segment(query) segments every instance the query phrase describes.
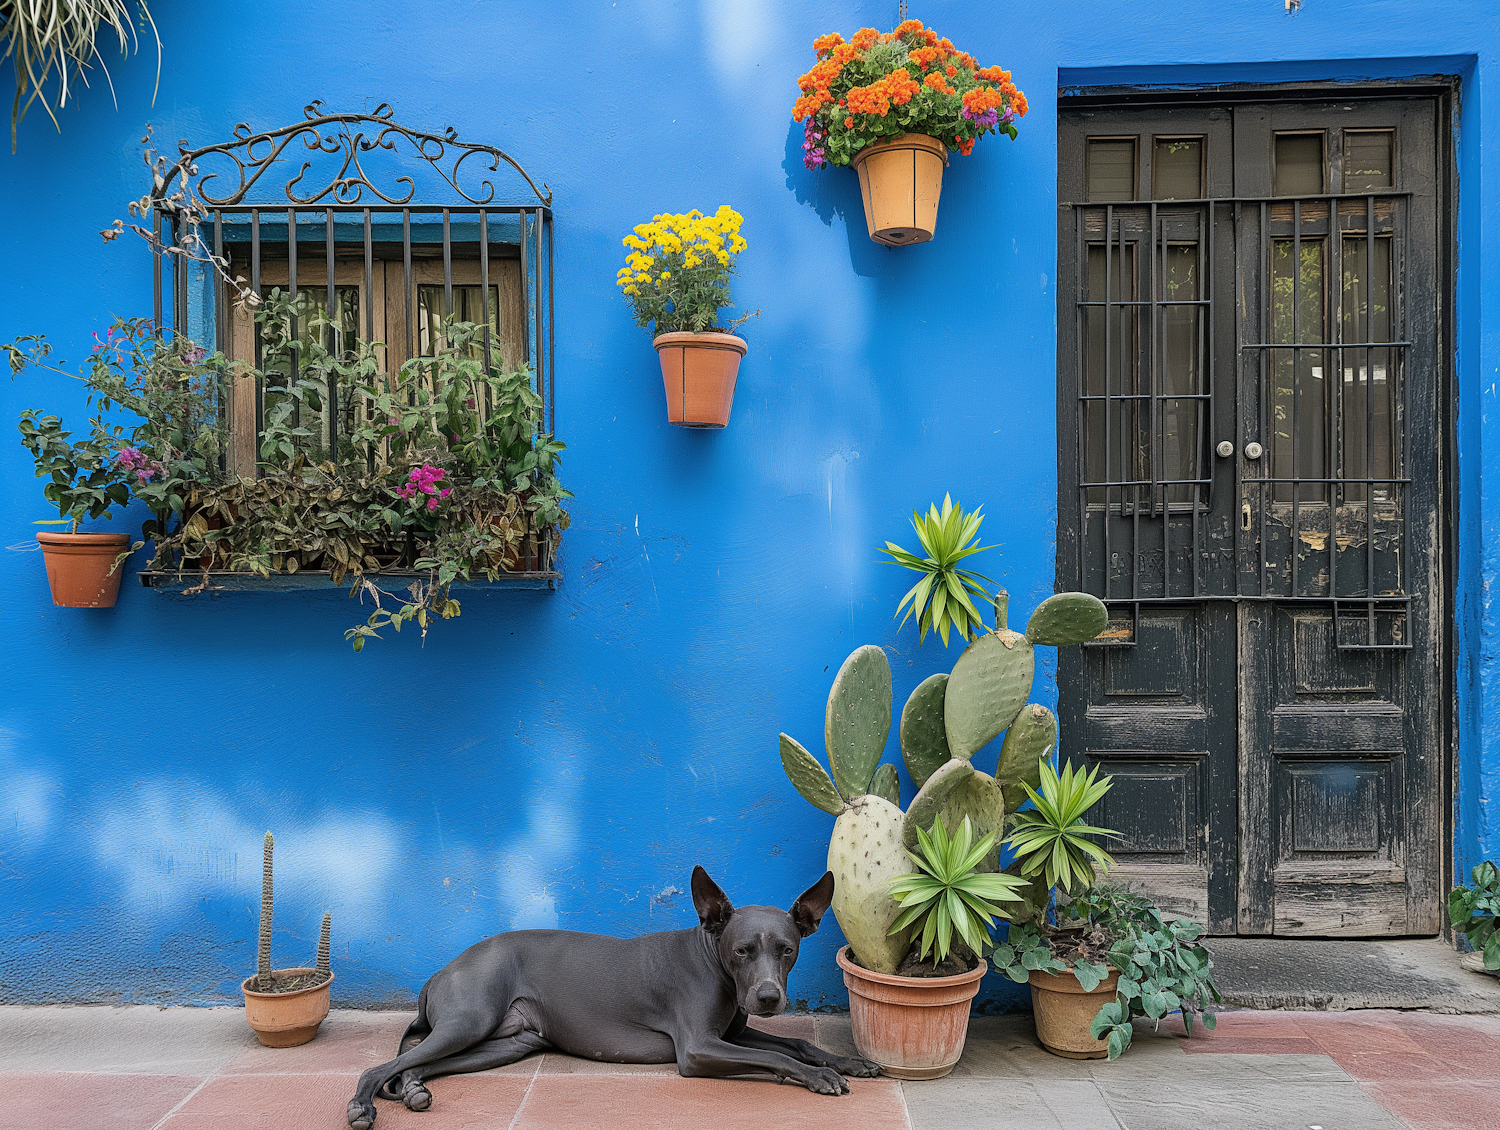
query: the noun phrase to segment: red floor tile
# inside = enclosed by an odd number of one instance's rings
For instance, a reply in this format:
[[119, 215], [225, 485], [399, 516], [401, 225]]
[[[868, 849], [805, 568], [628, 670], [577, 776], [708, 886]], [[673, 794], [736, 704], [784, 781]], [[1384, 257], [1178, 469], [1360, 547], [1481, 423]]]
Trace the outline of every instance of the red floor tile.
[[38, 1130], [49, 1127], [108, 1127], [112, 1130], [148, 1130], [198, 1086], [200, 1078], [161, 1075], [66, 1072], [51, 1073], [9, 1071], [0, 1074], [0, 1130]]
[[812, 1042], [814, 1038], [815, 1018], [811, 1015], [803, 1014], [749, 1019], [748, 1023], [750, 1027], [779, 1036], [801, 1039]]
[[1500, 1108], [1496, 1104], [1494, 1082], [1476, 1081], [1444, 1080], [1440, 1082], [1361, 1083], [1363, 1089], [1414, 1130], [1500, 1130]]
[[565, 1130], [606, 1125], [612, 1130], [759, 1130], [909, 1130], [904, 1105], [897, 1084], [891, 1080], [850, 1080], [851, 1094], [834, 1097], [814, 1094], [803, 1088], [769, 1082], [650, 1076], [573, 1075], [537, 1077], [516, 1119], [513, 1130]]
[[372, 1013], [351, 1018], [334, 1013], [325, 1021], [313, 1041], [293, 1048], [271, 1048], [256, 1044], [243, 1051], [221, 1069], [221, 1074], [252, 1074], [269, 1073], [286, 1074], [357, 1073], [395, 1057], [398, 1040], [412, 1017], [409, 1013]]
[[1206, 1039], [1199, 1038], [1195, 1037], [1181, 1042], [1182, 1049], [1191, 1054], [1262, 1054], [1269, 1055], [1292, 1054], [1315, 1055], [1326, 1054], [1313, 1040], [1303, 1037], [1282, 1038], [1276, 1037], [1240, 1037], [1232, 1035], [1214, 1035]]
[[[355, 1076], [327, 1073], [303, 1075], [253, 1074], [214, 1078], [165, 1123], [163, 1130], [340, 1130], [347, 1127], [346, 1109], [355, 1087]], [[376, 1100], [379, 1130], [488, 1130], [509, 1125], [531, 1081], [527, 1078], [468, 1075], [430, 1081], [434, 1101], [428, 1113], [412, 1113], [399, 1102]]]

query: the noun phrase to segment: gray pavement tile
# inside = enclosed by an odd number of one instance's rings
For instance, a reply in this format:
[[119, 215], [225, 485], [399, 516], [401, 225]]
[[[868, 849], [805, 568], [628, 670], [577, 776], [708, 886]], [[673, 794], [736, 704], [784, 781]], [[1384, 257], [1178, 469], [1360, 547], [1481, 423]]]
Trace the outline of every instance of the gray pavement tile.
[[215, 1008], [136, 1006], [90, 1006], [56, 1007], [0, 1006], [0, 1048], [4, 1048], [4, 1065], [8, 1070], [105, 1072], [197, 1076], [209, 1075], [246, 1049], [259, 1045], [245, 1022], [243, 1008]]
[[1324, 1085], [1354, 1082], [1353, 1077], [1326, 1055], [1248, 1054], [1220, 1053], [1188, 1054], [1177, 1050], [1168, 1055], [1149, 1055], [1146, 1047], [1134, 1045], [1114, 1063], [1103, 1060], [1089, 1061], [1093, 1078], [1102, 1086], [1146, 1084], [1154, 1085], [1179, 1085], [1196, 1089], [1226, 1089], [1277, 1086], [1288, 1084]]
[[1405, 1130], [1404, 1124], [1380, 1105], [1355, 1082], [1260, 1081], [1251, 1087], [1223, 1088], [1161, 1081], [1114, 1082], [1100, 1079], [1098, 1084], [1119, 1123], [1127, 1130], [1202, 1130], [1206, 1127], [1232, 1127], [1236, 1130]]
[[1003, 1084], [992, 1078], [955, 1074], [936, 1080], [903, 1082], [902, 1088], [913, 1130], [1124, 1130], [1096, 1085], [1088, 1080], [1007, 1079]]

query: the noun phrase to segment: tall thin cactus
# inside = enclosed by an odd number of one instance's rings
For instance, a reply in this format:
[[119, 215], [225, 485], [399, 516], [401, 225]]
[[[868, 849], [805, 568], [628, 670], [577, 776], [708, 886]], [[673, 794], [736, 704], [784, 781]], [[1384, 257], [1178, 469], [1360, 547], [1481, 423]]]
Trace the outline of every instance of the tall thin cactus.
[[273, 860], [274, 838], [271, 832], [267, 831], [264, 838], [263, 880], [258, 948], [257, 981], [263, 987], [269, 986], [271, 981], [271, 948], [273, 897]]
[[331, 914], [325, 911], [322, 922], [316, 960], [316, 968], [318, 972], [326, 974], [330, 972], [330, 948]]

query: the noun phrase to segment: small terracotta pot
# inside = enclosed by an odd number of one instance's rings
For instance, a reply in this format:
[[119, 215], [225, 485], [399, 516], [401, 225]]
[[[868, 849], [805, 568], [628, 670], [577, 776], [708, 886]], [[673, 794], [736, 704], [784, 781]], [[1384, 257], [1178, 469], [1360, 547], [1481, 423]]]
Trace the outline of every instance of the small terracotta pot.
[[1044, 1048], [1058, 1056], [1077, 1059], [1104, 1058], [1107, 1054], [1107, 1040], [1093, 1038], [1089, 1028], [1101, 1008], [1115, 998], [1119, 973], [1113, 970], [1094, 990], [1084, 991], [1073, 972], [1069, 970], [1056, 974], [1043, 971], [1032, 971], [1029, 976], [1037, 1035]]
[[933, 238], [944, 170], [947, 164], [947, 147], [935, 138], [921, 134], [905, 134], [865, 147], [856, 154], [851, 163], [858, 175], [869, 235], [872, 240], [890, 246], [901, 246], [929, 241]]
[[[329, 1010], [331, 984], [335, 975], [330, 973], [327, 981], [314, 987], [286, 993], [265, 993], [253, 991], [250, 987], [257, 975], [248, 976], [242, 984], [247, 1022], [263, 1045], [277, 1048], [297, 1046], [312, 1041]], [[299, 967], [272, 971], [277, 975], [306, 974], [316, 972], [313, 968]]]
[[666, 394], [669, 422], [678, 426], [697, 428], [723, 428], [729, 420], [740, 360], [747, 352], [747, 343], [736, 335], [714, 332], [673, 332], [657, 336], [653, 343], [659, 355]]
[[876, 973], [851, 962], [848, 945], [836, 955], [850, 994], [850, 1010], [853, 1039], [861, 1055], [879, 1064], [886, 1075], [904, 1079], [934, 1079], [948, 1074], [959, 1061], [966, 1039], [970, 1005], [988, 968], [984, 959], [970, 972], [950, 977], [916, 978]]
[[92, 608], [113, 608], [117, 599], [125, 564], [115, 567], [116, 560], [131, 544], [130, 535], [110, 533], [38, 533], [36, 537], [43, 550], [46, 571], [54, 604], [61, 607]]

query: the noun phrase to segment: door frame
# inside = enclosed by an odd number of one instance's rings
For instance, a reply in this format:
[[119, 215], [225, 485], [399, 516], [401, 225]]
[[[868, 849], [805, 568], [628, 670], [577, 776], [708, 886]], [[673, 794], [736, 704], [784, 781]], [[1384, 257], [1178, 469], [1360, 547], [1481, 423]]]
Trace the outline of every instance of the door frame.
[[[1432, 98], [1436, 109], [1437, 243], [1438, 312], [1435, 386], [1439, 400], [1437, 543], [1435, 551], [1445, 613], [1437, 631], [1438, 700], [1442, 705], [1439, 726], [1443, 748], [1439, 774], [1440, 891], [1452, 890], [1456, 865], [1455, 786], [1457, 778], [1457, 566], [1458, 534], [1457, 425], [1458, 407], [1455, 267], [1459, 192], [1455, 147], [1462, 78], [1452, 74], [1342, 82], [1316, 81], [1179, 85], [1183, 67], [1165, 68], [1174, 85], [1107, 84], [1063, 87], [1058, 92], [1059, 130], [1065, 110], [1229, 105], [1246, 102], [1371, 100], [1398, 97]], [[1064, 349], [1074, 349], [1073, 333], [1063, 334], [1062, 327], [1074, 325], [1076, 296], [1057, 288], [1054, 334], [1057, 340], [1057, 420], [1065, 421], [1076, 408], [1077, 390], [1063, 387]], [[1057, 478], [1059, 495], [1073, 475], [1078, 454], [1076, 429], [1057, 428]], [[1064, 539], [1055, 533], [1055, 578], [1058, 591], [1073, 586], [1077, 563]], [[1059, 153], [1056, 196], [1059, 215], [1065, 206], [1061, 189], [1063, 163]], [[1452, 942], [1452, 932], [1445, 913], [1439, 913], [1439, 936]], [[1065, 249], [1058, 240], [1059, 265]]]

